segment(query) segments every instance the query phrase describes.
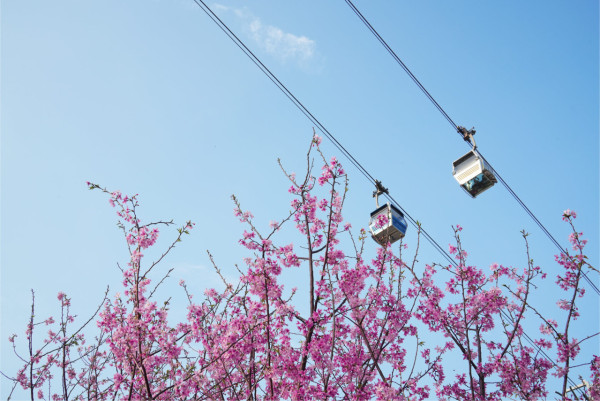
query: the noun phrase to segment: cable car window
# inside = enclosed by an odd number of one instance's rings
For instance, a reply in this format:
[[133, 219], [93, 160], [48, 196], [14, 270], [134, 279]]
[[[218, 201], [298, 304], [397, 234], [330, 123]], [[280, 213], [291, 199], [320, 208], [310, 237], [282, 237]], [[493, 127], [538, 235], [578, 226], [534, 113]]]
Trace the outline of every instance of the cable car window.
[[[393, 243], [405, 236], [407, 225], [402, 212], [397, 209], [394, 205], [387, 204], [380, 207], [371, 213], [371, 216], [369, 226], [373, 239], [382, 246], [389, 242]], [[387, 221], [386, 223], [382, 225], [378, 224], [378, 220], [380, 216], [385, 216]]]
[[457, 160], [453, 164], [453, 175], [458, 182], [470, 196], [475, 197], [486, 190], [493, 186], [497, 181], [493, 174], [474, 149]]
[[484, 191], [493, 185], [495, 183], [489, 179], [484, 173], [481, 173], [472, 179], [466, 182], [463, 186], [470, 195], [474, 196]]

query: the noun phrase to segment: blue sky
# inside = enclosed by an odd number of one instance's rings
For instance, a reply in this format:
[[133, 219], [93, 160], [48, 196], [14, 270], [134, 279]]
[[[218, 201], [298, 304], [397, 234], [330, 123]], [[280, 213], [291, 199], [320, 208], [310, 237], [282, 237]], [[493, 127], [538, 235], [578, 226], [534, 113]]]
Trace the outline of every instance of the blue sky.
[[[126, 264], [126, 248], [106, 197], [86, 189], [86, 180], [141, 197], [143, 220], [173, 219], [177, 222], [195, 221], [196, 228], [165, 262], [163, 269], [174, 267], [173, 279], [165, 286], [165, 295], [179, 294], [178, 278], [189, 280], [199, 294], [207, 287], [218, 284], [205, 251], [210, 250], [223, 270], [234, 276], [234, 265], [247, 255], [236, 242], [244, 228], [235, 220], [230, 194], [235, 194], [265, 228], [288, 211], [287, 183], [277, 164], [278, 157], [289, 170], [301, 173], [313, 126], [191, 0], [53, 1], [2, 1], [1, 18], [1, 308], [2, 370], [15, 368], [6, 340], [11, 333], [24, 331], [32, 287], [36, 292], [39, 316], [55, 313], [57, 291], [67, 291], [82, 318], [94, 310], [108, 284], [114, 293], [120, 287], [117, 263]], [[567, 207], [578, 212], [577, 226], [589, 238], [588, 254], [593, 265], [598, 265], [599, 224], [598, 63], [598, 2], [360, 1], [356, 5], [459, 126], [476, 127], [478, 148], [563, 246], [570, 230], [559, 218]], [[469, 149], [343, 1], [268, 2], [235, 0], [208, 4], [372, 175], [381, 180], [397, 200], [445, 248], [452, 240], [451, 224], [463, 225], [463, 242], [472, 263], [483, 268], [495, 263], [522, 267], [526, 261], [520, 230], [528, 230], [532, 257], [552, 276], [558, 269], [553, 257], [558, 251], [499, 184], [473, 201], [458, 187], [451, 174], [451, 163]], [[340, 157], [350, 175], [350, 190], [344, 216], [355, 228], [365, 227], [374, 204], [371, 185], [325, 140], [325, 154]], [[581, 338], [598, 331], [598, 296], [588, 290], [576, 334]], [[425, 245], [419, 257], [423, 263], [442, 262], [441, 256]], [[591, 340], [581, 353], [599, 353], [598, 340]], [[175, 233], [163, 230], [159, 245], [166, 245]], [[414, 228], [408, 227], [409, 250], [415, 250]], [[367, 255], [374, 255], [377, 246], [371, 242]]]

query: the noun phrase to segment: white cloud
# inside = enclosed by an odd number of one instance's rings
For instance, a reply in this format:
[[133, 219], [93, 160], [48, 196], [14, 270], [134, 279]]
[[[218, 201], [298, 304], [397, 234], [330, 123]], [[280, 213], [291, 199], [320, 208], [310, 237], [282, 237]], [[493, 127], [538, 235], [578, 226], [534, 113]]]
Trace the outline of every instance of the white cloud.
[[294, 59], [303, 62], [310, 60], [314, 55], [316, 45], [314, 41], [304, 36], [297, 36], [291, 33], [287, 33], [276, 27], [268, 25], [263, 25], [257, 17], [250, 22], [249, 27], [252, 37], [257, 44], [267, 52], [276, 56], [284, 61]]
[[248, 34], [261, 49], [274, 56], [283, 62], [294, 61], [304, 66], [315, 57], [316, 50], [316, 42], [305, 36], [299, 36], [286, 32], [279, 28], [271, 25], [263, 24], [261, 20], [253, 15], [245, 9], [232, 9], [218, 4], [214, 7], [222, 12], [231, 11], [239, 18]]

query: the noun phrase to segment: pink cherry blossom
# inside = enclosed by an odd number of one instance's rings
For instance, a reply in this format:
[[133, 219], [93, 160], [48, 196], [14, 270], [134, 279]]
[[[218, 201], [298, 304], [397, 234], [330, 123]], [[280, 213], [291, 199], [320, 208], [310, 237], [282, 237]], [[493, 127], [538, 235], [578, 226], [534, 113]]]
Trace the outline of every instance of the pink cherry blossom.
[[[418, 263], [418, 252], [405, 258], [407, 244], [376, 246], [362, 227], [355, 237], [350, 223], [344, 221], [343, 208], [349, 179], [337, 158], [325, 158], [319, 147], [322, 139], [314, 135], [308, 159], [316, 155], [324, 164], [316, 174], [309, 168], [306, 181], [297, 184], [294, 174], [285, 174], [290, 180], [290, 214], [270, 223], [267, 232], [260, 230], [269, 220], [243, 209], [239, 200], [233, 196], [234, 214], [242, 224], [239, 243], [246, 253], [243, 263], [230, 272], [214, 265], [223, 282], [221, 289], [209, 288], [196, 298], [183, 280], [178, 281], [187, 309], [181, 321], [170, 315], [172, 293], [161, 299], [155, 290], [168, 279], [170, 271], [144, 254], [167, 255], [195, 225], [188, 221], [169, 233], [172, 222], [143, 223], [137, 195], [129, 196], [87, 182], [89, 188], [105, 192], [116, 211], [130, 257], [122, 263], [121, 292], [106, 295], [94, 316], [81, 320], [72, 314], [70, 297], [59, 291], [58, 314], [38, 321], [33, 308], [25, 329], [25, 354], [19, 354], [16, 334], [8, 338], [23, 365], [6, 379], [41, 399], [222, 400], [398, 400], [453, 399], [464, 400], [543, 399], [549, 397], [548, 377], [558, 376], [563, 383], [561, 397], [566, 399], [566, 381], [575, 363], [581, 361], [581, 341], [572, 336], [580, 299], [585, 293], [580, 283], [583, 270], [594, 272], [583, 253], [587, 242], [572, 224], [576, 214], [568, 209], [562, 216], [573, 229], [569, 239], [573, 252], [555, 256], [561, 270], [555, 281], [562, 292], [560, 299], [546, 299], [554, 308], [552, 318], [533, 308], [532, 295], [546, 274], [531, 259], [525, 233], [526, 257], [523, 265], [513, 267], [495, 263], [483, 270], [471, 264], [461, 238], [462, 226], [456, 225], [449, 251], [456, 259], [448, 265]], [[592, 387], [589, 396], [599, 398], [600, 357], [594, 356], [591, 362]], [[162, 252], [153, 252], [160, 232], [173, 242]], [[539, 332], [530, 338], [524, 331], [529, 320]], [[389, 223], [385, 214], [375, 224], [381, 228]], [[545, 351], [557, 357], [555, 366], [545, 355]]]

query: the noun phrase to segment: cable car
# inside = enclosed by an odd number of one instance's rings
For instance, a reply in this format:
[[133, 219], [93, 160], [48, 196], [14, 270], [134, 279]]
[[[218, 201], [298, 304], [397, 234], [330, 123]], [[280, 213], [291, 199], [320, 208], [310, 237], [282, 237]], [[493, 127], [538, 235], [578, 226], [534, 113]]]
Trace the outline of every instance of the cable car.
[[[383, 193], [388, 193], [388, 189], [383, 187], [380, 181], [375, 180], [376, 190], [372, 193], [376, 201], [377, 209], [372, 212], [370, 216], [369, 228], [373, 238], [379, 245], [384, 246], [388, 243], [393, 243], [404, 237], [407, 229], [407, 224], [403, 214], [397, 207], [388, 203], [380, 207], [378, 201], [378, 196]], [[386, 216], [386, 223], [382, 225], [377, 223], [380, 216]]]
[[[403, 214], [399, 209], [389, 203], [388, 203], [372, 211], [370, 219], [369, 226], [373, 239], [380, 245], [385, 246], [388, 242], [393, 243], [404, 237], [407, 229], [407, 224]], [[383, 215], [387, 217], [387, 223], [382, 226], [378, 226], [377, 222], [380, 215]]]
[[453, 176], [462, 187], [470, 196], [474, 198], [494, 185], [497, 181], [497, 180], [482, 158], [475, 149], [473, 149], [453, 163]]
[[461, 186], [470, 196], [474, 198], [494, 185], [497, 181], [491, 169], [485, 162], [482, 156], [476, 150], [477, 146], [473, 136], [476, 132], [475, 129], [468, 130], [459, 126], [457, 131], [462, 134], [464, 139], [471, 144], [473, 148], [467, 153], [453, 163], [453, 176]]

